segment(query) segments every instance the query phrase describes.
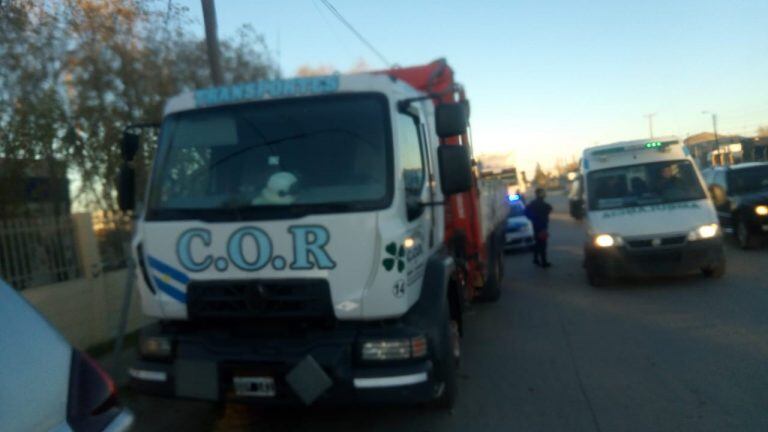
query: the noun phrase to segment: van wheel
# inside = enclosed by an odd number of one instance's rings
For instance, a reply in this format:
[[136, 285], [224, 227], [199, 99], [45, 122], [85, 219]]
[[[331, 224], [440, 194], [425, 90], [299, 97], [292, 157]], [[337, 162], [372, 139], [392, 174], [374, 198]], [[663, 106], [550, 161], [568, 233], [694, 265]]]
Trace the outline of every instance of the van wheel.
[[750, 232], [746, 225], [743, 221], [739, 221], [736, 230], [737, 238], [739, 245], [742, 249], [751, 249], [756, 248], [760, 246], [760, 239], [756, 236]]
[[702, 272], [705, 277], [711, 278], [718, 279], [723, 277], [726, 271], [726, 264], [724, 259], [716, 264], [708, 266], [709, 267], [702, 268]]
[[454, 321], [450, 317], [447, 309], [444, 314], [443, 322], [441, 325], [441, 340], [439, 344], [439, 355], [435, 360], [435, 374], [436, 378], [435, 395], [436, 399], [432, 401], [431, 406], [436, 409], [443, 410], [449, 410], [454, 407], [458, 391], [457, 371], [461, 353], [460, 346], [460, 336]]

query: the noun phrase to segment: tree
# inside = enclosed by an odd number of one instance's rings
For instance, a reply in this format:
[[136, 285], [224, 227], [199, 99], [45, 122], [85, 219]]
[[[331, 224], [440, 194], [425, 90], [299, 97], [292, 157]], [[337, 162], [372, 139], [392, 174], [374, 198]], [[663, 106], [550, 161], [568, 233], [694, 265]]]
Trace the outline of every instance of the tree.
[[337, 70], [332, 66], [326, 65], [313, 66], [306, 64], [299, 67], [294, 75], [301, 77], [319, 76], [332, 74]]
[[[322, 64], [315, 66], [308, 64], [304, 64], [297, 69], [295, 73], [296, 76], [305, 77], [329, 75], [339, 72], [337, 68], [328, 64]], [[352, 67], [346, 70], [347, 73], [360, 73], [370, 71], [370, 67], [364, 59], [360, 58], [356, 62]]]
[[757, 136], [760, 137], [768, 137], [768, 126], [762, 126], [758, 128], [757, 132]]
[[[118, 144], [123, 126], [136, 121], [160, 121], [164, 99], [181, 91], [211, 85], [203, 40], [193, 37], [187, 28], [190, 21], [187, 9], [171, 2], [148, 0], [61, 0], [55, 3], [7, 0], [0, 7], [0, 122], [0, 158], [13, 158], [18, 160], [57, 159], [66, 162], [79, 183], [77, 193], [81, 201], [94, 208], [113, 209], [116, 205], [114, 179], [121, 161]], [[278, 76], [263, 39], [249, 26], [240, 29], [234, 37], [220, 42], [225, 82], [248, 81]], [[147, 165], [154, 148], [146, 145], [138, 165]]]

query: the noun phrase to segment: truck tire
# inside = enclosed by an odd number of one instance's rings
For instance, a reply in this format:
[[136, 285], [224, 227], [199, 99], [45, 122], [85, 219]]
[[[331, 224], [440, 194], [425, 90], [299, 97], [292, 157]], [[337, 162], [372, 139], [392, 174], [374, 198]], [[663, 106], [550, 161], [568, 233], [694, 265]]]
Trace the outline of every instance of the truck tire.
[[501, 255], [497, 255], [490, 263], [491, 267], [487, 280], [480, 293], [479, 300], [486, 302], [497, 302], [501, 295], [501, 279], [503, 276], [503, 259]]
[[702, 274], [706, 277], [716, 279], [722, 278], [726, 271], [726, 264], [725, 260], [722, 260], [716, 264], [712, 265], [702, 268]]
[[453, 323], [448, 310], [443, 313], [444, 317], [440, 325], [441, 329], [441, 340], [436, 348], [439, 354], [435, 360], [434, 370], [437, 383], [436, 392], [436, 399], [432, 401], [431, 406], [436, 409], [443, 410], [450, 410], [454, 407], [458, 391], [457, 371], [460, 358], [460, 350], [455, 349], [459, 336]]

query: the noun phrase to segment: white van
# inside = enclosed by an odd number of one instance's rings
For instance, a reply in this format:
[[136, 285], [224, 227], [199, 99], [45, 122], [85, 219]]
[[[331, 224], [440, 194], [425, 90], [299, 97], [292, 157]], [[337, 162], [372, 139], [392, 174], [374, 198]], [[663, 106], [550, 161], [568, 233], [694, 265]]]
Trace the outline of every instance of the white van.
[[675, 137], [660, 138], [621, 142], [584, 149], [582, 161], [582, 175], [588, 239], [585, 244], [584, 266], [590, 283], [594, 286], [605, 285], [612, 277], [666, 274], [699, 271], [709, 277], [721, 277], [725, 271], [722, 236], [716, 213], [700, 173], [685, 146]]

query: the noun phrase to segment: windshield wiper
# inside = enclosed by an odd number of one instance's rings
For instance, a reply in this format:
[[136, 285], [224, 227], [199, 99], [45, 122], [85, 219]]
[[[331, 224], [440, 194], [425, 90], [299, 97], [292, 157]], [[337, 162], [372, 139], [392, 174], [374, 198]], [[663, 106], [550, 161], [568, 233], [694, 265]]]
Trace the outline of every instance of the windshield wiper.
[[236, 151], [226, 155], [213, 162], [210, 166], [209, 170], [237, 156], [257, 148], [268, 147], [270, 148], [270, 153], [275, 154], [271, 146], [276, 144], [301, 138], [305, 138], [324, 133], [334, 132], [346, 134], [364, 142], [369, 143], [369, 141], [358, 134], [348, 130], [335, 128], [336, 129], [326, 129], [309, 132], [304, 132], [258, 143]]

